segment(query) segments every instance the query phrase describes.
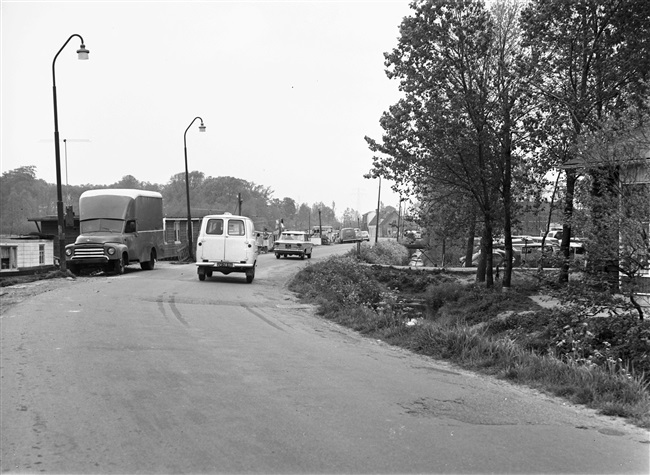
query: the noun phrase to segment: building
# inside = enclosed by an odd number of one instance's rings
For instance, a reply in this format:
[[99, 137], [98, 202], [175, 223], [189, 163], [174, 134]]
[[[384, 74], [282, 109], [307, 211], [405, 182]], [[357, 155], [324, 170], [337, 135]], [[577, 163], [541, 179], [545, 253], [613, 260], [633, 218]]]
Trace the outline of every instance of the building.
[[[590, 155], [583, 155], [571, 160], [564, 165], [565, 169], [579, 169], [589, 172], [608, 171], [607, 176], [617, 185], [613, 189], [624, 190], [628, 188], [646, 191], [646, 195], [650, 195], [650, 129], [638, 130], [624, 138], [618, 138], [610, 143], [598, 148], [592, 146]], [[645, 266], [636, 274], [635, 283], [640, 295], [650, 296], [650, 264], [649, 245], [646, 241], [645, 256], [640, 254], [641, 260], [645, 260]], [[637, 209], [643, 209], [636, 218], [642, 225], [645, 230], [646, 240], [650, 233], [650, 206], [647, 202], [645, 207], [622, 208], [626, 210]], [[622, 234], [619, 234], [619, 246], [626, 244], [622, 240]], [[622, 280], [627, 278], [620, 272], [618, 277]], [[620, 200], [620, 206], [625, 207], [624, 200]]]
[[50, 239], [44, 239], [38, 236], [0, 236], [0, 273], [15, 273], [27, 271], [34, 271], [48, 269], [54, 267], [54, 256], [53, 241]]

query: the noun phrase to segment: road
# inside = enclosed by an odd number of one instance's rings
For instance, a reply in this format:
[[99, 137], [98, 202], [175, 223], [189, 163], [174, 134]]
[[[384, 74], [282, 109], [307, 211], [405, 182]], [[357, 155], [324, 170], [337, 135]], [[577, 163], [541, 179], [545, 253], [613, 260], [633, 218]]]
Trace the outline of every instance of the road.
[[[123, 276], [82, 277], [3, 310], [1, 321], [1, 468], [4, 473], [436, 473], [648, 473], [648, 433], [624, 423], [505, 382], [478, 375], [361, 336], [318, 317], [312, 307], [300, 304], [286, 287], [289, 278], [310, 260], [280, 259], [268, 254], [260, 256], [256, 280], [246, 285], [243, 274], [219, 275], [200, 283], [193, 265], [158, 264], [154, 271], [128, 270]], [[348, 245], [315, 247], [313, 261], [350, 249]]]

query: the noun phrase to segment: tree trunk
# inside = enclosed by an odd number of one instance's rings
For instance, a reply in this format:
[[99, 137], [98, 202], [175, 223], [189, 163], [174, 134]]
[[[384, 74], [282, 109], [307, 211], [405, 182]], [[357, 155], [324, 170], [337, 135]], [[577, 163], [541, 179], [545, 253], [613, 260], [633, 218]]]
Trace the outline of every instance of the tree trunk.
[[566, 192], [564, 208], [564, 219], [561, 246], [561, 252], [563, 256], [563, 261], [560, 269], [559, 278], [559, 283], [563, 284], [568, 283], [569, 279], [570, 253], [571, 231], [571, 226], [573, 214], [574, 202], [573, 204], [575, 188], [577, 177], [576, 169], [566, 169]]
[[474, 247], [474, 239], [476, 231], [476, 215], [474, 209], [471, 216], [466, 244], [465, 267], [471, 267]]

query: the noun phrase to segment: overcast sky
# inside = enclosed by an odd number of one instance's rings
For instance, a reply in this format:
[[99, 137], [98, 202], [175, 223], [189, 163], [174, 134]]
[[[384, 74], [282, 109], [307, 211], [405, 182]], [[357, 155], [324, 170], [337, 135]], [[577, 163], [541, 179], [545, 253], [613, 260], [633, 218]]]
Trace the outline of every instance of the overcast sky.
[[[197, 120], [187, 134], [189, 168], [213, 176], [232, 176], [272, 188], [275, 198], [291, 197], [300, 203], [335, 202], [338, 216], [349, 206], [363, 213], [376, 208], [378, 181], [362, 178], [372, 167], [372, 154], [363, 137], [381, 138], [380, 117], [399, 98], [398, 83], [385, 77], [383, 54], [396, 46], [401, 20], [410, 13], [407, 0], [138, 2], [35, 2], [2, 0], [1, 171], [35, 164], [37, 177], [56, 183], [52, 90], [52, 59], [71, 34], [81, 34], [90, 53], [89, 61], [78, 61], [76, 52], [80, 42], [74, 37], [55, 61], [60, 139], [67, 139], [67, 183], [108, 185], [128, 174], [147, 182], [166, 184], [173, 174], [184, 172], [183, 134], [196, 115], [203, 118], [207, 132], [199, 133]], [[385, 180], [382, 184], [382, 202], [397, 207], [398, 199]], [[63, 185], [66, 181], [64, 147], [61, 151]]]

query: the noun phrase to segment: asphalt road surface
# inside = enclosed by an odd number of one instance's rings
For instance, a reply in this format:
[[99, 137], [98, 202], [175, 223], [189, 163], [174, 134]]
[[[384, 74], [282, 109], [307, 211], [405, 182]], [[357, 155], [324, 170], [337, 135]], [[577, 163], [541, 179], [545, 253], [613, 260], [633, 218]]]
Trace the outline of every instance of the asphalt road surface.
[[[220, 275], [200, 283], [194, 266], [159, 262], [154, 271], [142, 271], [132, 265], [123, 276], [97, 276], [62, 282], [52, 289], [3, 310], [1, 318], [1, 472], [20, 473], [405, 473], [649, 473], [648, 432], [531, 390], [472, 373], [366, 338], [319, 318], [312, 307], [300, 304], [286, 287], [289, 278], [310, 260], [280, 259], [268, 254], [260, 256], [255, 282], [246, 285], [243, 274]], [[349, 249], [349, 245], [315, 247], [313, 261]]]

